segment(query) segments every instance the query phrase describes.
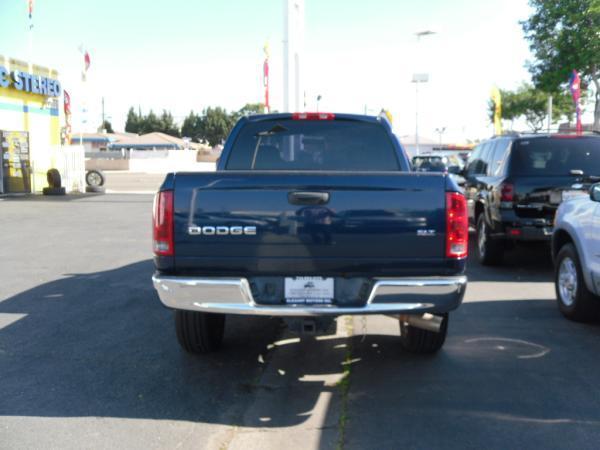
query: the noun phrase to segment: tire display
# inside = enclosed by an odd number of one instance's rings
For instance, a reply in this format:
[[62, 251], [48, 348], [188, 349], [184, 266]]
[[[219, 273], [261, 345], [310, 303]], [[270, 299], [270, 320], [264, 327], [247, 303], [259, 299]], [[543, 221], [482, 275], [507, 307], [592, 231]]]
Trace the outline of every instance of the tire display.
[[103, 186], [105, 182], [105, 178], [104, 173], [98, 170], [90, 170], [86, 172], [85, 180], [86, 178], [86, 184], [89, 186], [97, 186], [95, 187]]

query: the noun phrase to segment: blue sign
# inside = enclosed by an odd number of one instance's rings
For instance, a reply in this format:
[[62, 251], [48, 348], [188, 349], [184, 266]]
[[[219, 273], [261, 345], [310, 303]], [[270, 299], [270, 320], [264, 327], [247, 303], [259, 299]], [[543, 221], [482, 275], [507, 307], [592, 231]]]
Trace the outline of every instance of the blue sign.
[[60, 82], [58, 80], [17, 70], [10, 72], [3, 66], [0, 66], [0, 87], [7, 88], [11, 87], [19, 91], [42, 95], [49, 97], [59, 97], [62, 91]]

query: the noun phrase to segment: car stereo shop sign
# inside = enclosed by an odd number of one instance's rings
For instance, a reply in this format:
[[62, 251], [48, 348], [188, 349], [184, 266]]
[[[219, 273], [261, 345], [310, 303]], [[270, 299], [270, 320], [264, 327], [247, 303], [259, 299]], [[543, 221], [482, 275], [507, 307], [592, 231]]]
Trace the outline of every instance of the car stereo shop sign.
[[3, 66], [0, 66], [0, 87], [5, 88], [13, 88], [19, 91], [42, 95], [48, 97], [58, 97], [61, 93], [61, 85], [58, 80], [21, 71], [17, 70], [10, 72]]

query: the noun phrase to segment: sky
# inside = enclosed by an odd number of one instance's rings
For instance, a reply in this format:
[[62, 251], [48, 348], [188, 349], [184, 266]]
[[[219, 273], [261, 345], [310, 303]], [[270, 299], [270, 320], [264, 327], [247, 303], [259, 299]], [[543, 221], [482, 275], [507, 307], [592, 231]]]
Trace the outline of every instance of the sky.
[[[198, 112], [209, 106], [221, 106], [231, 110], [263, 100], [262, 69], [264, 43], [268, 40], [271, 48], [271, 102], [274, 109], [282, 110], [282, 78], [283, 0], [95, 0], [36, 0], [33, 13], [32, 59], [35, 63], [57, 69], [64, 88], [70, 92], [76, 113], [83, 102], [88, 103], [88, 130], [97, 127], [101, 120], [101, 97], [105, 98], [105, 111], [116, 130], [123, 130], [126, 113], [131, 105], [143, 111], [169, 109], [180, 123], [191, 110]], [[413, 73], [429, 72], [430, 82], [419, 86], [419, 134], [437, 140], [436, 129], [445, 128], [443, 141], [485, 138], [493, 133], [486, 114], [492, 85], [511, 90], [531, 78], [524, 64], [531, 56], [519, 23], [531, 13], [526, 0], [423, 0], [418, 2], [397, 0], [344, 1], [340, 0], [305, 0], [305, 44], [303, 76], [308, 110], [316, 110], [316, 96], [322, 96], [319, 107], [321, 111], [377, 114], [383, 107], [392, 113], [394, 129], [400, 135], [415, 134], [415, 86], [411, 81]], [[27, 0], [0, 0], [0, 54], [25, 60], [29, 58]], [[81, 45], [88, 49], [91, 59], [88, 81], [83, 87], [80, 78], [83, 57], [78, 49]], [[417, 40], [415, 32], [432, 29], [437, 34]]]

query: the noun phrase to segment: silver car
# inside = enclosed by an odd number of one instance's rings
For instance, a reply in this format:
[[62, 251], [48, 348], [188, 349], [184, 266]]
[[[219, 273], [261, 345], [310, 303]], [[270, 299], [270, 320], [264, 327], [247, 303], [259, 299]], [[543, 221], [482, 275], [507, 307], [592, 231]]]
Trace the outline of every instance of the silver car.
[[600, 183], [591, 186], [588, 196], [586, 191], [574, 192], [564, 199], [557, 211], [552, 241], [552, 249], [555, 266], [555, 284], [557, 300], [559, 309], [563, 315], [572, 320], [583, 322], [590, 321], [598, 318], [600, 310]]

